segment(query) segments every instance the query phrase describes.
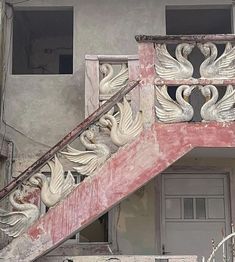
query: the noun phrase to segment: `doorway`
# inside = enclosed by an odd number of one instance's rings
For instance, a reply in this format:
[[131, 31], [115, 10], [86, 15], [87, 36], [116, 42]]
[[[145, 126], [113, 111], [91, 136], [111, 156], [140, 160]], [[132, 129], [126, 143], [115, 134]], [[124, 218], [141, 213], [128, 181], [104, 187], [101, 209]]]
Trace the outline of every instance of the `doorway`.
[[[214, 174], [163, 174], [162, 179], [161, 224], [161, 240], [162, 254], [175, 255], [197, 255], [199, 258], [203, 256], [208, 257], [212, 249], [212, 238], [217, 243], [221, 241], [224, 235], [229, 234], [230, 222], [230, 205], [228, 195], [228, 176], [225, 174], [212, 175]], [[222, 262], [222, 253], [219, 256]]]

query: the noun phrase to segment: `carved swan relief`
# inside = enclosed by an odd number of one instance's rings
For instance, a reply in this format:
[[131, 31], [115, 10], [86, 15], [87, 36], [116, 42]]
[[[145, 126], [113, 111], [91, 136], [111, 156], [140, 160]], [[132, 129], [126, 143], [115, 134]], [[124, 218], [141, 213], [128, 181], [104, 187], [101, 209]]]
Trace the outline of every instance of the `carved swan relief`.
[[66, 158], [75, 163], [79, 164], [79, 166], [73, 168], [75, 169], [75, 170], [83, 175], [89, 176], [111, 156], [111, 152], [109, 148], [109, 147], [104, 144], [100, 143], [96, 143], [94, 136], [94, 131], [93, 133], [91, 130], [87, 130], [81, 134], [80, 139], [81, 142], [86, 149], [86, 151], [82, 151], [75, 149], [70, 146], [66, 147], [68, 152], [62, 152], [66, 157]]
[[29, 227], [31, 225], [38, 219], [40, 214], [39, 210], [37, 206], [31, 203], [25, 202], [23, 199], [23, 192], [18, 189], [17, 189], [10, 195], [9, 199], [10, 203], [14, 209], [15, 211], [10, 212], [0, 209], [0, 230], [2, 231], [9, 236], [14, 238], [25, 232]]
[[118, 146], [122, 146], [128, 143], [132, 140], [138, 135], [140, 134], [143, 129], [143, 125], [142, 112], [138, 112], [134, 120], [133, 120], [131, 107], [125, 97], [124, 96], [123, 103], [117, 103], [119, 114], [118, 119], [113, 116], [114, 115], [109, 114], [105, 114], [102, 118], [102, 125], [105, 126], [109, 127], [111, 129], [110, 133], [111, 139], [114, 144]]
[[[111, 127], [111, 122], [108, 120], [105, 120], [105, 116], [102, 116], [99, 120], [97, 124], [95, 125], [105, 128]], [[106, 114], [106, 115], [110, 115], [114, 116], [117, 122], [119, 123], [120, 120], [119, 111], [115, 112], [115, 108], [114, 107], [110, 109]], [[107, 101], [103, 101], [102, 100], [101, 105], [105, 103]], [[107, 121], [108, 121], [108, 125], [107, 126]]]
[[159, 104], [155, 106], [156, 114], [158, 118], [161, 122], [168, 123], [172, 123], [189, 121], [192, 119], [194, 112], [193, 108], [189, 103], [189, 95], [190, 97], [192, 90], [196, 87], [194, 86], [182, 85], [177, 88], [176, 93], [176, 101], [175, 101], [169, 96], [166, 85], [165, 85], [161, 87], [156, 87], [156, 97]]
[[205, 57], [205, 61], [201, 64], [200, 69], [200, 73], [202, 78], [234, 78], [235, 76], [235, 47], [231, 47], [233, 46], [228, 42], [222, 55], [218, 58], [217, 59], [218, 53], [218, 51], [216, 45], [210, 42], [208, 42], [204, 44], [199, 43], [198, 46], [201, 51]]
[[206, 121], [212, 121], [225, 122], [234, 121], [235, 119], [235, 110], [234, 106], [235, 102], [235, 90], [234, 90], [232, 85], [228, 85], [225, 93], [223, 97], [218, 101], [218, 97], [219, 97], [218, 91], [216, 87], [212, 85], [208, 85], [203, 87], [199, 87], [203, 95], [206, 99], [206, 103], [202, 106], [201, 111], [201, 115], [203, 120]]
[[115, 93], [119, 90], [127, 85], [127, 81], [129, 77], [128, 69], [126, 64], [124, 63], [123, 63], [119, 72], [119, 73], [114, 76], [114, 70], [111, 64], [102, 64], [100, 67], [100, 71], [104, 74], [104, 78], [100, 81], [100, 84], [99, 89], [100, 95], [111, 95]]
[[192, 65], [187, 58], [188, 56], [192, 51], [194, 47], [194, 45], [186, 43], [182, 43], [182, 44], [177, 45], [175, 52], [176, 59], [171, 56], [167, 49], [165, 44], [157, 44], [155, 48], [156, 50], [156, 60], [155, 67], [157, 75], [161, 78], [166, 79], [188, 79], [192, 77], [193, 73], [193, 67]]
[[33, 176], [29, 179], [30, 184], [41, 188], [41, 199], [44, 204], [48, 207], [52, 207], [56, 205], [56, 204], [70, 193], [75, 186], [75, 181], [73, 176], [70, 171], [68, 171], [66, 179], [64, 176], [64, 172], [62, 164], [60, 162], [56, 156], [55, 155], [54, 161], [49, 161], [48, 164], [50, 168], [51, 172], [51, 175], [49, 180], [44, 174], [38, 173]]

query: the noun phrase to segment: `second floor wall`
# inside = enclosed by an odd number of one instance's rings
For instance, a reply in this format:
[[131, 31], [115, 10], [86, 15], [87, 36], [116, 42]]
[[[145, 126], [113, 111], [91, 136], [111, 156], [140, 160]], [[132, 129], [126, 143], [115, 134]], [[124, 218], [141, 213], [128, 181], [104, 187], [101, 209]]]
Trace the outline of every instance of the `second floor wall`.
[[[81, 0], [75, 1], [39, 1], [35, 0], [22, 3], [11, 6], [7, 5], [7, 25], [5, 63], [8, 69], [4, 89], [4, 120], [7, 124], [6, 133], [14, 142], [16, 146], [17, 157], [36, 158], [54, 144], [78, 123], [84, 119], [85, 113], [85, 66], [84, 59], [86, 54], [127, 54], [137, 54], [137, 44], [134, 38], [135, 34], [145, 34], [160, 35], [166, 33], [166, 10], [173, 8], [182, 10], [186, 8], [213, 10], [226, 10], [233, 11], [231, 0], [224, 2], [222, 7], [218, 0], [196, 1], [157, 1], [153, 0], [141, 1], [134, 0], [120, 1], [111, 1], [103, 0], [98, 2], [94, 0], [85, 1]], [[20, 57], [19, 52], [22, 56], [25, 50], [17, 49], [17, 45], [12, 45], [16, 33], [14, 21], [14, 17], [20, 12], [57, 11], [61, 12], [64, 10], [72, 12], [72, 41], [69, 52], [67, 49], [61, 54], [72, 54], [72, 73], [64, 74], [52, 73], [34, 68], [30, 74], [26, 71], [20, 74], [17, 73], [21, 65], [19, 60], [14, 73], [14, 54]], [[49, 35], [43, 49], [45, 54], [53, 52]], [[69, 38], [65, 37], [63, 42], [57, 34], [55, 49], [61, 48]], [[31, 52], [36, 52], [38, 43], [43, 40], [39, 37], [30, 44]], [[29, 14], [28, 25], [32, 20], [31, 29], [37, 21], [31, 19]], [[30, 26], [25, 26], [24, 30], [29, 29], [31, 36], [36, 34], [30, 30]], [[38, 25], [43, 24], [43, 18], [38, 19]], [[22, 169], [29, 164], [23, 163]], [[233, 30], [232, 22], [229, 30]], [[63, 32], [62, 26], [59, 32]], [[58, 22], [57, 27], [61, 26]], [[44, 29], [46, 25], [44, 20]]]

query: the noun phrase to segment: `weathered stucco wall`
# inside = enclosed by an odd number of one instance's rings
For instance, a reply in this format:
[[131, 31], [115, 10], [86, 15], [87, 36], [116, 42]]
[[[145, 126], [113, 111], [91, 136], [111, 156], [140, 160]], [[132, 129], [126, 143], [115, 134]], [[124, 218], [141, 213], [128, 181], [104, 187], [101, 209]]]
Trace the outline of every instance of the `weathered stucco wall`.
[[160, 6], [158, 2], [152, 0], [144, 1], [111, 1], [101, 0], [97, 6], [97, 1], [68, 1], [62, 1], [31, 1], [18, 6], [51, 6], [55, 5], [70, 6], [74, 6], [74, 75], [12, 75], [10, 68], [6, 84], [5, 109], [5, 116], [6, 122], [30, 138], [40, 143], [38, 143], [26, 138], [11, 128], [7, 127], [7, 135], [13, 138], [17, 146], [17, 157], [38, 155], [47, 149], [47, 146], [53, 145], [78, 123], [84, 119], [84, 60], [85, 54], [137, 54], [137, 45], [134, 38], [135, 34], [145, 33], [148, 34], [159, 34], [164, 33], [163, 27], [164, 15], [159, 8]]
[[[154, 180], [120, 204], [120, 212], [119, 221], [117, 224], [117, 239], [119, 250], [125, 254], [159, 254], [160, 233], [159, 228], [161, 227], [160, 220], [160, 214], [158, 211], [160, 200], [159, 196], [155, 190], [157, 189], [157, 181]], [[216, 168], [222, 172], [229, 172], [230, 174], [229, 178], [231, 206], [231, 221], [235, 221], [235, 202], [234, 204], [235, 196], [235, 159], [231, 157], [210, 157], [200, 158], [200, 152], [197, 157], [188, 157], [187, 155], [175, 163], [171, 169], [171, 173], [176, 167], [176, 170], [180, 168], [183, 170], [187, 169], [195, 173], [204, 171], [209, 173], [214, 168]], [[160, 187], [157, 191], [161, 191]], [[116, 211], [118, 213], [118, 207]]]
[[152, 254], [156, 254], [155, 239], [155, 200], [154, 181], [152, 181], [143, 187], [120, 204], [119, 217], [116, 227], [117, 241], [117, 246], [122, 254], [134, 254], [138, 255], [145, 254], [149, 255]]

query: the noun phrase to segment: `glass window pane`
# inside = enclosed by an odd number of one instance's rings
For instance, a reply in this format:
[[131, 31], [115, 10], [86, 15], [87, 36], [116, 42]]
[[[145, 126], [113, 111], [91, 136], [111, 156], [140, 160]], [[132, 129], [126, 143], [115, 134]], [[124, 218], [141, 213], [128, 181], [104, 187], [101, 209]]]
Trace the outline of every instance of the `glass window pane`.
[[166, 202], [165, 201], [166, 213], [166, 218], [169, 219], [180, 219], [181, 217], [181, 199], [179, 198], [169, 198], [165, 200]]
[[205, 198], [196, 198], [196, 219], [206, 219], [206, 211], [205, 202]]
[[194, 218], [193, 213], [193, 198], [184, 198], [184, 219], [192, 219]]
[[220, 219], [224, 219], [225, 217], [225, 209], [224, 200], [222, 197], [221, 199], [217, 198], [212, 198], [208, 199], [208, 218], [211, 219], [215, 219], [213, 218]]

